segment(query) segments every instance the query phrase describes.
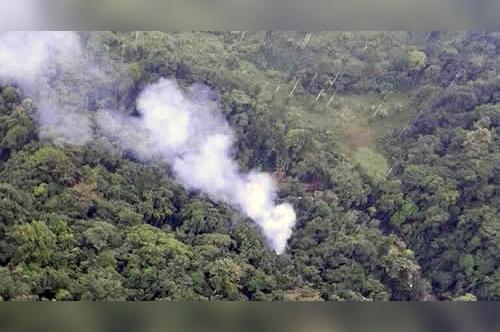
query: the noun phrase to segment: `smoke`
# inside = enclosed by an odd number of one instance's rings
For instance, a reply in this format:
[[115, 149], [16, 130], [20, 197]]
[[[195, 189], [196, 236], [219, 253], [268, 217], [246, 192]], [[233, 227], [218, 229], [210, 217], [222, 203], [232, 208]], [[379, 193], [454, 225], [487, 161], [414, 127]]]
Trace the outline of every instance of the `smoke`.
[[0, 82], [14, 83], [22, 88], [25, 94], [31, 98], [36, 106], [37, 121], [40, 126], [40, 137], [68, 144], [82, 144], [89, 141], [92, 136], [91, 124], [87, 114], [83, 113], [84, 105], [84, 86], [82, 82], [74, 81], [74, 89], [66, 83], [65, 91], [61, 94], [62, 87], [55, 88], [59, 78], [65, 75], [81, 76], [81, 71], [86, 67], [84, 61], [78, 35], [73, 32], [29, 31], [11, 31], [0, 33]]
[[42, 74], [50, 70], [50, 65], [55, 64], [59, 65], [77, 58], [81, 52], [78, 36], [74, 33], [70, 32], [34, 31], [8, 31], [0, 33], [0, 76], [4, 79], [10, 79], [25, 85], [31, 85], [37, 80], [41, 78]]
[[[204, 192], [214, 200], [226, 202], [239, 210], [258, 224], [272, 249], [279, 254], [283, 253], [295, 222], [295, 213], [291, 205], [285, 203], [277, 205], [277, 185], [270, 174], [254, 171], [247, 173], [241, 172], [233, 156], [234, 134], [227, 122], [217, 109], [217, 101], [211, 89], [201, 84], [196, 84], [183, 91], [174, 80], [162, 79], [144, 89], [137, 101], [138, 117], [127, 116], [115, 110], [99, 110], [94, 120], [98, 132], [92, 133], [92, 124], [83, 102], [86, 78], [94, 72], [99, 72], [96, 76], [103, 75], [98, 69], [93, 68], [83, 55], [76, 32], [9, 32], [0, 34], [0, 80], [12, 81], [19, 85], [33, 98], [37, 108], [37, 117], [42, 137], [51, 138], [70, 145], [87, 143], [95, 135], [118, 143], [122, 149], [131, 151], [144, 161], [159, 158], [170, 164], [177, 180], [188, 189]], [[73, 89], [65, 85], [57, 86], [60, 77], [68, 75], [78, 78]]]
[[212, 199], [224, 201], [237, 208], [257, 223], [271, 246], [278, 254], [283, 253], [295, 222], [295, 213], [290, 204], [276, 205], [277, 193], [276, 184], [270, 174], [259, 172], [242, 173], [233, 157], [234, 135], [226, 120], [219, 114], [209, 88], [199, 84], [192, 86], [187, 92], [183, 92], [174, 80], [163, 79], [145, 89], [138, 98], [137, 105], [141, 117], [125, 117], [110, 111], [100, 112], [98, 118], [99, 127], [104, 131], [106, 136], [119, 141], [124, 148], [134, 151], [140, 157], [146, 159], [160, 157], [171, 165], [177, 179], [188, 189], [201, 191], [208, 194]]

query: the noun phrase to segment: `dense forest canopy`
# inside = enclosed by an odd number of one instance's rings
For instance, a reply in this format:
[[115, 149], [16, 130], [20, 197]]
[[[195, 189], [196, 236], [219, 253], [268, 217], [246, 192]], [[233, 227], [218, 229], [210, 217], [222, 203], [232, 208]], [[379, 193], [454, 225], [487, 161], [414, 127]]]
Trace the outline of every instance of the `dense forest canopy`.
[[283, 255], [271, 251], [261, 229], [236, 209], [197, 190], [187, 190], [174, 177], [170, 166], [155, 158], [146, 162], [129, 151], [95, 136], [73, 145], [62, 139], [60, 129], [41, 128], [37, 111], [43, 107], [22, 86], [6, 81], [0, 86], [0, 299], [9, 300], [500, 300], [499, 244], [500, 170], [500, 32], [191, 32], [78, 32], [85, 56], [104, 73], [99, 79], [83, 69], [77, 75], [56, 67], [44, 74], [44, 82], [81, 112], [88, 113], [93, 121], [101, 109], [112, 109], [130, 116], [137, 116], [136, 99], [144, 88], [162, 78], [174, 79], [183, 90], [200, 82], [210, 87], [217, 96], [218, 107], [236, 135], [234, 154], [241, 169], [271, 172], [279, 185], [279, 201], [292, 203], [298, 218]]

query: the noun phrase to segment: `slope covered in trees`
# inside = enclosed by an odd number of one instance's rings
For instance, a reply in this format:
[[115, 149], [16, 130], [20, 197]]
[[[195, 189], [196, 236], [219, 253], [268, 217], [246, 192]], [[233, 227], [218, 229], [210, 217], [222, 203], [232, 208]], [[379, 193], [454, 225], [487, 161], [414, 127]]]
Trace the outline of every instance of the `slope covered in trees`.
[[268, 249], [258, 228], [237, 211], [198, 192], [188, 192], [174, 180], [169, 167], [160, 161], [143, 163], [129, 153], [97, 139], [80, 146], [70, 146], [54, 137], [41, 136], [34, 114], [39, 105], [28, 100], [21, 88], [7, 84], [0, 88], [0, 300], [151, 300], [155, 299], [306, 300], [441, 300], [464, 299], [498, 300], [500, 296], [499, 248], [500, 146], [498, 131], [500, 115], [499, 33], [389, 32], [239, 32], [215, 33], [111, 32], [81, 32], [79, 36], [89, 57], [106, 72], [106, 80], [97, 83], [61, 74], [56, 68], [50, 75], [49, 83], [62, 94], [79, 96], [83, 90], [87, 98], [74, 100], [86, 113], [108, 108], [134, 115], [136, 95], [147, 85], [163, 77], [175, 77], [182, 87], [203, 81], [219, 95], [219, 107], [237, 135], [236, 157], [242, 168], [272, 172], [279, 181], [281, 197], [294, 205], [298, 221], [284, 255], [278, 256]]

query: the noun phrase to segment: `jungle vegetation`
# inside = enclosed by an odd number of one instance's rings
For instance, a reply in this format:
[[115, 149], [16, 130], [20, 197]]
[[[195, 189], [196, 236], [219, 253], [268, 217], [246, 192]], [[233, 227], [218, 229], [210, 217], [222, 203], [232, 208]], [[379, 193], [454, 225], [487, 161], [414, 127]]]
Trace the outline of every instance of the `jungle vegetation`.
[[[162, 77], [173, 77], [184, 86], [203, 81], [218, 93], [220, 108], [237, 135], [236, 157], [243, 169], [259, 169], [274, 173], [279, 182], [281, 198], [293, 204], [299, 218], [285, 254], [278, 256], [268, 249], [254, 223], [223, 203], [212, 201], [202, 193], [185, 191], [162, 162], [143, 163], [122, 151], [110, 151], [95, 141], [78, 147], [40, 138], [34, 115], [37, 105], [26, 98], [21, 88], [9, 85], [0, 87], [0, 300], [449, 300], [500, 300], [499, 240], [500, 174], [500, 32], [259, 32], [233, 31], [229, 32], [79, 32], [79, 37], [92, 58], [110, 73], [108, 84], [91, 87], [83, 105], [89, 113], [106, 106], [132, 113], [140, 89]], [[79, 95], [83, 82], [61, 75], [53, 75], [53, 85], [63, 93]]]

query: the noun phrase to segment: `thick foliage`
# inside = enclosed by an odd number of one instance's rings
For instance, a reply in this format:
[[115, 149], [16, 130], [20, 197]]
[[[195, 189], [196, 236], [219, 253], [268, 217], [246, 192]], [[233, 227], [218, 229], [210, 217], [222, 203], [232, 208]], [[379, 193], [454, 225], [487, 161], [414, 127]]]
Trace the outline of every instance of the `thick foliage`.
[[[93, 86], [90, 82], [64, 77], [54, 78], [53, 87], [68, 95], [87, 94], [81, 107], [91, 112], [106, 107], [134, 113], [134, 101], [143, 87], [161, 77], [175, 77], [183, 86], [202, 80], [220, 94], [219, 106], [237, 135], [236, 157], [243, 168], [260, 168], [274, 173], [280, 182], [281, 198], [293, 203], [299, 220], [285, 254], [278, 257], [267, 248], [257, 228], [239, 213], [198, 193], [187, 192], [171, 178], [168, 167], [156, 162], [145, 164], [99, 140], [77, 147], [39, 140], [33, 105], [14, 86], [0, 88], [0, 299], [9, 300], [221, 300], [386, 300], [469, 299], [498, 300], [500, 296], [499, 251], [500, 143], [498, 138], [500, 86], [498, 74], [499, 33], [300, 33], [242, 32], [220, 33], [101, 32], [79, 34], [90, 58], [102, 67], [109, 83]], [[407, 93], [409, 103], [386, 110], [376, 106], [373, 114], [362, 113], [375, 128], [378, 122], [411, 118], [402, 132], [396, 124], [373, 140], [369, 131], [354, 131], [355, 145], [327, 126], [311, 127], [308, 116], [334, 119], [333, 129], [341, 117], [330, 113], [352, 93], [360, 100], [375, 95], [385, 96]]]

